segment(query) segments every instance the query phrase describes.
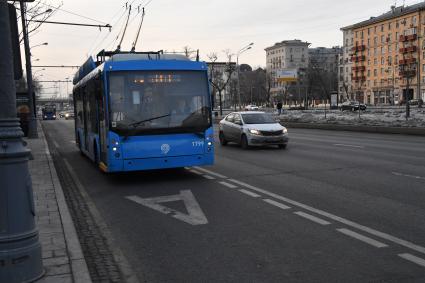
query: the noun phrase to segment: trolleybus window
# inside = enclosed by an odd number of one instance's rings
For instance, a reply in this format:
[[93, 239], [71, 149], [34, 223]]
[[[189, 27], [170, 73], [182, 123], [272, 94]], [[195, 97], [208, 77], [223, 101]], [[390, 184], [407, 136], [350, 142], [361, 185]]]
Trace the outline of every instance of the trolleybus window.
[[131, 71], [127, 72], [112, 72], [109, 77], [109, 82], [111, 126], [113, 130], [119, 131], [148, 132], [152, 131], [157, 132], [160, 130], [164, 132], [175, 131], [193, 131], [195, 130], [202, 131], [211, 126], [210, 116], [211, 112], [207, 88], [207, 80], [204, 73], [192, 71], [164, 72]]

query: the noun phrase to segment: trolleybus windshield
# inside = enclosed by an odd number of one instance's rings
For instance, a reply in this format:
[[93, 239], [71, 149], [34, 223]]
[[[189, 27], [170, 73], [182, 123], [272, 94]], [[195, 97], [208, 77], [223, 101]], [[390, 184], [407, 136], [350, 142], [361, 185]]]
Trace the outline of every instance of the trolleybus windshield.
[[109, 78], [110, 112], [111, 129], [125, 135], [131, 135], [141, 133], [196, 132], [203, 131], [211, 126], [211, 109], [207, 85], [207, 79], [204, 72], [192, 71], [118, 71], [110, 73]]

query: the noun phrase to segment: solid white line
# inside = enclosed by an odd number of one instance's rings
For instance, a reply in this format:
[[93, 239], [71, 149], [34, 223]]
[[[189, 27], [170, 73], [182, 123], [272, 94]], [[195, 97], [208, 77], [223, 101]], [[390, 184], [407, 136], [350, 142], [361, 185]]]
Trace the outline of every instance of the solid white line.
[[192, 173], [194, 173], [198, 175], [203, 175], [203, 173], [193, 169], [188, 170]]
[[425, 267], [425, 259], [420, 258], [410, 254], [406, 253], [402, 254], [399, 254], [398, 256], [421, 266]]
[[388, 245], [385, 244], [368, 237], [365, 236], [355, 232], [348, 229], [342, 228], [343, 229], [338, 229], [336, 230], [346, 235], [361, 241], [373, 246], [379, 248], [387, 247]]
[[416, 251], [425, 254], [425, 247], [421, 246], [405, 240], [396, 237], [379, 231], [357, 223], [335, 215], [312, 207], [293, 200], [287, 198], [256, 187], [234, 179], [229, 179], [229, 181], [266, 195], [270, 196], [274, 198], [304, 209], [310, 211], [346, 225], [368, 233], [381, 238]]
[[219, 183], [227, 187], [233, 189], [238, 187], [234, 185], [223, 181], [219, 182]]
[[357, 148], [364, 148], [364, 146], [351, 145], [347, 144], [334, 144], [334, 146], [348, 147]]
[[261, 197], [261, 196], [257, 194], [247, 190], [243, 189], [239, 189], [240, 192], [255, 198]]
[[329, 222], [314, 216], [303, 212], [298, 211], [300, 212], [295, 212], [293, 213], [302, 217], [317, 223], [321, 225], [330, 225], [331, 223]]
[[203, 177], [209, 180], [214, 180], [217, 179], [213, 177], [208, 175], [203, 175]]
[[285, 210], [292, 208], [283, 204], [270, 199], [264, 199], [264, 201], [272, 205], [282, 209]]
[[393, 175], [399, 176], [412, 178], [417, 179], [425, 180], [425, 177], [418, 176], [406, 174], [401, 173], [397, 172], [392, 172]]
[[196, 168], [196, 169], [209, 174], [215, 176], [219, 178], [226, 179], [228, 179], [228, 177], [220, 174], [218, 173], [213, 172], [209, 170], [196, 166], [193, 167]]

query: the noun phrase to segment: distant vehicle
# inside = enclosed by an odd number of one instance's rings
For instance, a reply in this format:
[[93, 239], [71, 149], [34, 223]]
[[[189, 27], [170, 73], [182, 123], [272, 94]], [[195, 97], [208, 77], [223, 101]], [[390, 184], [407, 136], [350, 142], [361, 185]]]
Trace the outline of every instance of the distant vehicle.
[[64, 116], [66, 120], [70, 119], [74, 119], [74, 112], [69, 111], [71, 112], [66, 112], [64, 115]]
[[341, 111], [347, 111], [345, 110], [352, 111], [358, 111], [360, 107], [360, 110], [365, 111], [367, 107], [366, 106], [365, 104], [360, 103], [357, 101], [347, 101], [343, 103], [339, 106], [339, 107]]
[[46, 105], [42, 107], [42, 119], [45, 120], [55, 120], [56, 118], [56, 109], [55, 105]]
[[219, 122], [219, 136], [220, 144], [224, 146], [229, 142], [234, 142], [240, 144], [242, 148], [246, 149], [252, 146], [276, 145], [280, 148], [286, 148], [289, 140], [287, 129], [278, 123], [271, 114], [263, 112], [247, 112], [232, 112]]
[[[413, 99], [409, 100], [409, 105], [414, 106], [419, 105], [417, 106], [422, 106], [424, 102], [423, 101], [422, 99]], [[405, 101], [404, 100], [399, 103], [401, 105], [405, 105]]]
[[245, 111], [258, 111], [259, 109], [259, 107], [255, 105], [248, 105], [245, 107]]
[[135, 52], [101, 51], [97, 56], [97, 63], [91, 57], [79, 70], [74, 77], [73, 97], [75, 113], [75, 127], [76, 143], [82, 153], [87, 156], [104, 172], [119, 172], [210, 165], [214, 164], [214, 134], [212, 122], [211, 97], [209, 90], [208, 71], [206, 63], [198, 61], [193, 61], [182, 55], [159, 52]]

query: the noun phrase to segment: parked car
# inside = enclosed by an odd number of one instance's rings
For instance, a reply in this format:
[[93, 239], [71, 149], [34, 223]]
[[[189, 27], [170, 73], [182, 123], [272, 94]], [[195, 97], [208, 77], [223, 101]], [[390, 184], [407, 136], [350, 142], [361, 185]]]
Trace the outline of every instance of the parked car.
[[[417, 106], [415, 105], [422, 106], [423, 104], [423, 100], [421, 99], [411, 99], [409, 102], [410, 105], [413, 106]], [[403, 104], [405, 104], [404, 102]]]
[[360, 103], [357, 101], [345, 101], [347, 102], [342, 103], [339, 107], [341, 111], [349, 110], [350, 111], [358, 111], [360, 106], [360, 110], [365, 111], [366, 109], [367, 108], [365, 104]]
[[245, 107], [245, 111], [258, 111], [259, 109], [259, 107], [255, 105], [248, 105]]
[[287, 129], [277, 122], [272, 115], [264, 112], [255, 112], [248, 111], [244, 112], [234, 112], [229, 114], [219, 122], [219, 137], [220, 143], [223, 147], [229, 142], [234, 142], [240, 144], [242, 148], [246, 149], [252, 146], [276, 145], [280, 148], [286, 148], [289, 140]]

